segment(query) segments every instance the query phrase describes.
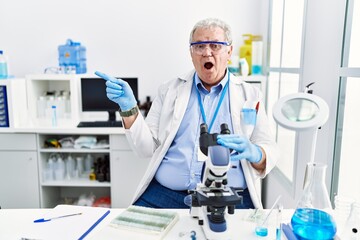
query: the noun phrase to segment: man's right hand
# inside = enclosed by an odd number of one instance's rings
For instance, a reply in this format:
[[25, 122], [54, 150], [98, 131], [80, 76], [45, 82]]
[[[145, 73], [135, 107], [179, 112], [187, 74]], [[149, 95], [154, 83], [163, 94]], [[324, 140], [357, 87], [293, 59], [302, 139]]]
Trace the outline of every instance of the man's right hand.
[[122, 112], [123, 111], [127, 111], [133, 108], [137, 105], [137, 102], [135, 98], [132, 90], [128, 83], [124, 80], [109, 76], [103, 73], [96, 71], [95, 74], [100, 77], [106, 80], [106, 84], [107, 88], [106, 87], [107, 96], [110, 100], [118, 104]]

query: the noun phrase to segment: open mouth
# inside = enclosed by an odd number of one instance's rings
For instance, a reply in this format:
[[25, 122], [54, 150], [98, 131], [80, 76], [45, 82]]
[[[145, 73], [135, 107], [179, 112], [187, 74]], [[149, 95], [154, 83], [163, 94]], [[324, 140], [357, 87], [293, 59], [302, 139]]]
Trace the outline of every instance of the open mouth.
[[214, 66], [214, 64], [210, 62], [206, 62], [204, 65], [205, 68], [209, 70], [210, 69]]

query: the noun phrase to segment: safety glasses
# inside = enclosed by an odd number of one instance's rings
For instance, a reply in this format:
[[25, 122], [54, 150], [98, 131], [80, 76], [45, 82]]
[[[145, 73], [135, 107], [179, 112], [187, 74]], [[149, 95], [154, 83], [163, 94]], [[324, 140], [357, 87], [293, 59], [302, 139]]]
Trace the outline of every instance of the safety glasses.
[[206, 48], [209, 48], [214, 55], [219, 54], [225, 51], [227, 46], [230, 46], [231, 44], [227, 42], [209, 41], [203, 41], [199, 42], [194, 42], [190, 43], [190, 47], [192, 52], [196, 54], [201, 55], [205, 52]]

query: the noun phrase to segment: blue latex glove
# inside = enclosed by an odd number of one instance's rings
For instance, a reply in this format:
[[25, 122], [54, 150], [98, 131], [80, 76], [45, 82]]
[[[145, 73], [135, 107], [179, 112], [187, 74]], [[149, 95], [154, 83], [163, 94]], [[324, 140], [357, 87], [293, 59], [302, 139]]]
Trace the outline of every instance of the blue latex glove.
[[103, 73], [96, 71], [95, 74], [100, 77], [106, 80], [106, 84], [107, 88], [106, 87], [107, 96], [108, 98], [118, 104], [122, 112], [123, 111], [127, 111], [133, 108], [137, 105], [137, 102], [134, 96], [133, 92], [131, 88], [127, 82], [107, 75]]
[[261, 161], [262, 157], [262, 152], [260, 148], [256, 145], [251, 143], [247, 138], [238, 135], [230, 134], [219, 135], [217, 137], [217, 143], [222, 146], [235, 150], [238, 154], [231, 155], [230, 159], [232, 160], [230, 161], [237, 161], [243, 159], [245, 159], [253, 163], [257, 163]]

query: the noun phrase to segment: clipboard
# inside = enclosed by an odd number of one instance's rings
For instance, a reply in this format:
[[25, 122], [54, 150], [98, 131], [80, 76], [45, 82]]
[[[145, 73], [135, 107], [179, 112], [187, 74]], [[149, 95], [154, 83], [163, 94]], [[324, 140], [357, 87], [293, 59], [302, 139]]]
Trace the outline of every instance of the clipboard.
[[91, 207], [84, 206], [64, 205], [59, 205], [54, 208], [49, 210], [49, 212], [43, 216], [40, 216], [47, 219], [52, 218], [58, 216], [70, 214], [77, 213], [81, 212], [81, 215], [76, 215], [69, 217], [61, 218], [46, 222], [38, 223], [32, 223], [31, 232], [24, 233], [26, 236], [26, 238], [37, 239], [52, 239], [56, 240], [71, 239], [77, 239], [81, 240], [85, 238], [101, 221], [103, 221], [110, 212], [109, 208]]

